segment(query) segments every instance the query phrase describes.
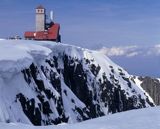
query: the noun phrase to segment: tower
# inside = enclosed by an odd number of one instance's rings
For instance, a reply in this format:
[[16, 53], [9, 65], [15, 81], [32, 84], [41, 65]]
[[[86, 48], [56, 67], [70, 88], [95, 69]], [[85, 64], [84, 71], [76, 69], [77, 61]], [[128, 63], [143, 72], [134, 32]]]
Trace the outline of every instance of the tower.
[[60, 24], [54, 22], [53, 15], [53, 11], [51, 11], [50, 16], [50, 20], [51, 21], [47, 22], [46, 17], [46, 11], [44, 7], [40, 5], [40, 6], [37, 7], [35, 11], [36, 17], [35, 22], [36, 20], [36, 31], [26, 31], [24, 34], [25, 39], [30, 40], [37, 40], [42, 41], [40, 40], [49, 41], [61, 42], [61, 36], [59, 32], [60, 32]]
[[46, 17], [45, 14], [45, 8], [44, 7], [40, 5], [40, 7], [39, 5], [36, 9], [36, 31], [44, 31], [45, 29], [46, 18], [44, 17]]

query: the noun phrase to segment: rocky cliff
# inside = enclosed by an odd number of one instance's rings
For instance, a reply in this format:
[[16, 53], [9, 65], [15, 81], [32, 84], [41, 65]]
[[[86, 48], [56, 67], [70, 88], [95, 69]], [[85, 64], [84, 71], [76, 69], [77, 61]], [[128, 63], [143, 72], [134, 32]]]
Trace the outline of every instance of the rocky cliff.
[[[139, 81], [140, 85], [151, 97], [156, 105], [160, 105], [160, 79], [156, 78], [146, 77], [137, 77], [137, 78]], [[135, 76], [134, 78], [136, 78]]]
[[[7, 122], [18, 122], [36, 125], [43, 125], [58, 124], [64, 122], [71, 123], [78, 122], [97, 117], [106, 115], [108, 114], [146, 107], [155, 106], [150, 96], [135, 83], [130, 75], [122, 68], [114, 63], [104, 55], [98, 52], [64, 44], [57, 44], [52, 42], [20, 41], [14, 41], [2, 40], [0, 43], [0, 115], [0, 121]], [[5, 50], [9, 50], [9, 53]]]

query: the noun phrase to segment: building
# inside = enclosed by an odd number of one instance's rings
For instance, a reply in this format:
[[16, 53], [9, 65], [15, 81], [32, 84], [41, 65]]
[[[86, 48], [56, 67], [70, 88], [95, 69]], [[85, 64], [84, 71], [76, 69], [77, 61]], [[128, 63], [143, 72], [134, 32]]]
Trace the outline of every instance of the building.
[[42, 6], [41, 5], [37, 7], [35, 11], [36, 11], [36, 21], [35, 19], [36, 23], [35, 22], [36, 26], [36, 31], [28, 31], [24, 33], [24, 36], [26, 40], [39, 40], [52, 41], [61, 42], [61, 37], [59, 33], [60, 29], [60, 24], [56, 23], [54, 23], [53, 18], [53, 12], [51, 12], [50, 20], [51, 21], [47, 23], [46, 18], [46, 9]]
[[37, 33], [39, 31], [45, 31], [46, 15], [46, 11], [45, 8], [41, 7], [43, 6], [38, 6], [36, 9], [36, 29]]

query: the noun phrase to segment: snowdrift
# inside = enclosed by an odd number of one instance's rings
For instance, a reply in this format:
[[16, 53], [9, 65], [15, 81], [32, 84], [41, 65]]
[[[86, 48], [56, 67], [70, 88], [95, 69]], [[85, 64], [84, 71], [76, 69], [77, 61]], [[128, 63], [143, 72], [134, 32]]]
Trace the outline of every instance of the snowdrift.
[[0, 123], [0, 129], [29, 129], [27, 128], [34, 129], [74, 129], [114, 129], [159, 129], [160, 127], [159, 120], [160, 122], [160, 107], [149, 108], [136, 110], [124, 112], [122, 113], [118, 113], [111, 115], [99, 118], [98, 118], [75, 124], [63, 124], [56, 126], [45, 126], [38, 127], [21, 124], [14, 123], [8, 124], [4, 123]]

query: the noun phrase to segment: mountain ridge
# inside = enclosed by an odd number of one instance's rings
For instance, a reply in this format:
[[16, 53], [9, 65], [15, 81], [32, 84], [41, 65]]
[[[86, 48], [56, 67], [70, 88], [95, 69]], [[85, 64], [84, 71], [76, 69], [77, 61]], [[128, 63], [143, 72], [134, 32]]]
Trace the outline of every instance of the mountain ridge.
[[[125, 70], [111, 61], [108, 57], [98, 52], [66, 44], [59, 44], [52, 42], [25, 41], [21, 40], [16, 41], [12, 40], [1, 40], [0, 43], [1, 52], [0, 59], [0, 86], [1, 91], [0, 104], [0, 113], [1, 111], [0, 120], [2, 122], [17, 122], [36, 125], [45, 125], [58, 124], [63, 122], [72, 123], [78, 122], [118, 112], [141, 108], [154, 106], [153, 100], [151, 98], [146, 92], [136, 85], [132, 79], [132, 76], [128, 74]], [[5, 51], [7, 47], [8, 51]]]
[[133, 79], [137, 85], [141, 86], [151, 97], [156, 105], [160, 105], [160, 91], [159, 93], [160, 89], [160, 80], [159, 78], [155, 78], [147, 76], [146, 77], [140, 76], [133, 76]]

